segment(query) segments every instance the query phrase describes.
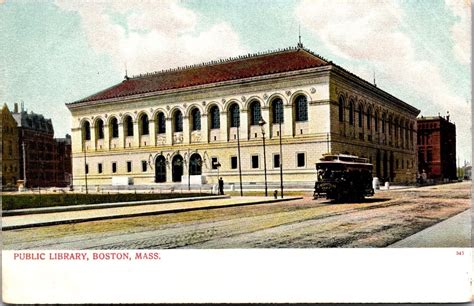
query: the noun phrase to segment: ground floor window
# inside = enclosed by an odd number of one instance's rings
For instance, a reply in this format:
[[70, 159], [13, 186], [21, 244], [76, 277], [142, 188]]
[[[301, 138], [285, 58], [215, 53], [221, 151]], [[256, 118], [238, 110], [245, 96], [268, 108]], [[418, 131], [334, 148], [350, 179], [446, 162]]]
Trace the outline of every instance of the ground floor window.
[[85, 173], [88, 174], [89, 172], [89, 166], [87, 163], [85, 166]]
[[131, 161], [127, 161], [127, 172], [132, 172], [132, 162]]
[[147, 170], [147, 161], [143, 160], [142, 163], [142, 172], [146, 172]]
[[116, 162], [112, 162], [112, 173], [116, 173], [117, 171], [117, 163]]
[[251, 163], [252, 169], [258, 169], [259, 167], [259, 159], [258, 155], [252, 155], [251, 158]]
[[99, 163], [98, 166], [98, 173], [102, 173], [103, 172], [102, 163]]
[[280, 155], [278, 154], [274, 154], [273, 157], [273, 168], [280, 168]]
[[306, 166], [305, 153], [297, 153], [297, 167], [304, 167]]
[[238, 165], [237, 156], [232, 156], [231, 159], [231, 169], [237, 169]]

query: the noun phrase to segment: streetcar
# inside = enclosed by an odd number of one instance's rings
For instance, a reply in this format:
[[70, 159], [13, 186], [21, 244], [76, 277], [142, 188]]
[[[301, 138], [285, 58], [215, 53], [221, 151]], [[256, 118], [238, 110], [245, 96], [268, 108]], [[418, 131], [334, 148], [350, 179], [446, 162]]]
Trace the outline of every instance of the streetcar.
[[372, 184], [372, 172], [373, 166], [367, 159], [352, 155], [340, 154], [324, 154], [319, 163], [316, 163], [317, 179], [315, 184], [314, 195], [315, 199], [323, 197], [334, 200], [337, 202], [362, 200], [367, 196], [374, 196], [374, 190]]

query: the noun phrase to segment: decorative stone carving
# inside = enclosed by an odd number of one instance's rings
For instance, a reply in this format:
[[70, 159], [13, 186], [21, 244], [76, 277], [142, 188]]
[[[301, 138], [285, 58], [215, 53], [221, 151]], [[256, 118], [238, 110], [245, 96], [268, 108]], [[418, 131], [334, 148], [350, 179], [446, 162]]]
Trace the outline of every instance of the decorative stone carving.
[[202, 105], [205, 106], [206, 106], [206, 101], [202, 101]]
[[314, 94], [315, 92], [316, 94], [316, 90], [313, 86], [310, 90], [310, 92]]
[[173, 143], [174, 143], [178, 144], [183, 142], [183, 135], [179, 134], [175, 134], [174, 136], [173, 134]]
[[289, 90], [287, 90], [286, 93], [287, 96], [290, 96], [291, 95], [291, 91]]
[[105, 114], [104, 117], [107, 118], [108, 116], [108, 114]]
[[226, 101], [227, 100], [223, 98], [221, 101], [223, 102], [221, 103], [225, 103]]
[[196, 142], [200, 142], [201, 138], [201, 134], [198, 132], [194, 132], [196, 133], [192, 133], [191, 138], [191, 142], [195, 143]]
[[119, 117], [122, 117], [124, 115], [121, 113], [119, 113]]
[[160, 145], [164, 145], [166, 142], [166, 137], [164, 136], [158, 136], [157, 139], [157, 144]]
[[134, 114], [137, 114], [137, 110], [136, 111], [135, 109]]
[[167, 104], [166, 108], [169, 112], [170, 109], [170, 106], [168, 105]]
[[246, 101], [246, 97], [244, 96], [242, 96], [241, 99], [242, 102], [245, 102]]
[[184, 110], [185, 109], [187, 108], [187, 104], [185, 102], [183, 105]]
[[153, 113], [153, 108], [150, 108], [150, 112]]
[[92, 121], [93, 120], [95, 116], [91, 116]]
[[263, 96], [264, 100], [267, 100], [268, 99], [268, 95], [265, 93]]

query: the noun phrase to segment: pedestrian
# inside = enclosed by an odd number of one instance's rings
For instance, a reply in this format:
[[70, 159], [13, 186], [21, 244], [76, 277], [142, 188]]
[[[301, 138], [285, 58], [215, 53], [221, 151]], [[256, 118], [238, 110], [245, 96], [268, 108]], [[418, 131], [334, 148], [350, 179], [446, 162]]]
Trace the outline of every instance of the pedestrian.
[[219, 188], [219, 193], [220, 195], [224, 195], [224, 182], [221, 176], [218, 182]]

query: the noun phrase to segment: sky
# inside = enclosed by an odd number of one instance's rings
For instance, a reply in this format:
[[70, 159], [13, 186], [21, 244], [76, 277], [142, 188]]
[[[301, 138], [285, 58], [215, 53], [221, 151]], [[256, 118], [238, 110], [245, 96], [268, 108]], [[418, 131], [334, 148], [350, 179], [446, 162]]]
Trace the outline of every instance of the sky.
[[85, 97], [122, 81], [127, 70], [128, 76], [239, 55], [296, 46], [300, 26], [302, 41], [305, 47], [371, 82], [375, 79], [378, 87], [421, 110], [421, 115], [446, 115], [448, 111], [457, 128], [457, 154], [460, 161], [471, 161], [471, 0], [400, 0], [384, 1], [366, 0], [338, 1], [320, 0], [179, 0], [174, 1], [140, 0], [86, 0], [82, 1], [62, 0], [11, 1], [0, 0], [0, 102], [7, 103], [12, 110], [14, 102], [23, 102], [26, 109], [52, 119], [56, 137], [61, 137], [70, 132], [70, 114], [65, 104]]

